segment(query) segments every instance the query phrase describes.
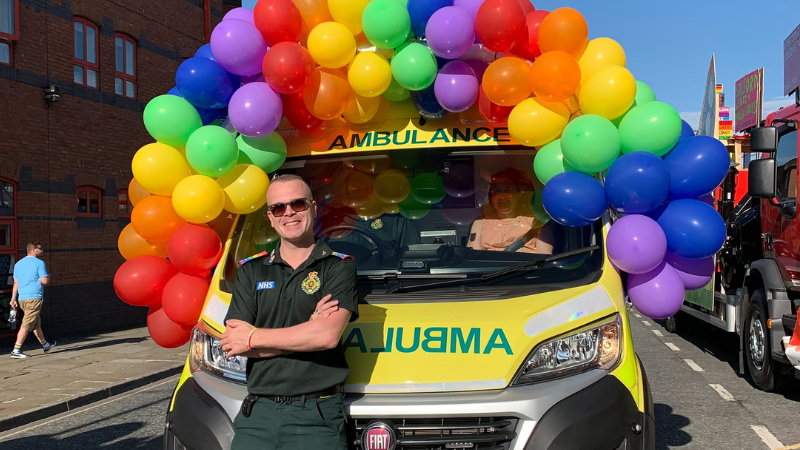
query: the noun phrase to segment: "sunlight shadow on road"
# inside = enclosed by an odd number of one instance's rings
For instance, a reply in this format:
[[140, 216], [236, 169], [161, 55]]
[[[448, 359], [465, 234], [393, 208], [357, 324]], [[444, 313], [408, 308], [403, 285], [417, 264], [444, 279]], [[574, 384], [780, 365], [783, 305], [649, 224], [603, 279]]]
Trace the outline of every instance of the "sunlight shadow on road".
[[691, 423], [690, 419], [684, 416], [673, 414], [673, 408], [668, 405], [657, 403], [654, 405], [656, 434], [656, 450], [666, 450], [683, 446], [689, 444], [692, 440], [692, 436], [682, 429]]
[[25, 450], [36, 449], [59, 450], [78, 450], [102, 448], [112, 450], [129, 450], [134, 449], [157, 450], [162, 447], [162, 437], [151, 438], [125, 437], [147, 426], [141, 422], [131, 422], [122, 424], [113, 425], [80, 433], [63, 436], [63, 434], [53, 435], [42, 434], [34, 436], [23, 437], [2, 442], [2, 450]]

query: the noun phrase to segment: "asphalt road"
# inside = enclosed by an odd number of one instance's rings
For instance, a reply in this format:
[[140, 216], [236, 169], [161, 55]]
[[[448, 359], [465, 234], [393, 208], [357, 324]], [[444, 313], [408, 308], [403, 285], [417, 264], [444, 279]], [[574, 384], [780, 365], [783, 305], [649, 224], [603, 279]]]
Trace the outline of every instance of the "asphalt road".
[[[750, 450], [800, 449], [800, 383], [796, 382], [788, 389], [789, 394], [764, 393], [758, 390], [745, 378], [738, 376], [738, 347], [735, 337], [690, 318], [687, 331], [677, 335], [667, 333], [662, 324], [633, 313], [631, 317], [634, 345], [644, 364], [651, 383], [655, 404], [657, 449]], [[0, 434], [0, 448], [7, 450], [46, 449], [50, 450], [119, 449], [161, 449], [164, 414], [177, 377], [173, 377], [129, 393]]]

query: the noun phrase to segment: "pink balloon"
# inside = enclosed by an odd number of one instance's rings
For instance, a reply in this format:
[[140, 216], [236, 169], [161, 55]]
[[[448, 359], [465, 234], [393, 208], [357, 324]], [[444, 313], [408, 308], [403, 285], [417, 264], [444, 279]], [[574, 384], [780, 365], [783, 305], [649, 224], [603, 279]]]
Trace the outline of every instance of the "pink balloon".
[[714, 274], [714, 264], [713, 257], [709, 257], [700, 259], [692, 259], [684, 258], [667, 252], [665, 259], [666, 263], [675, 269], [682, 280], [686, 290], [693, 290], [702, 288], [710, 282]]
[[662, 319], [673, 315], [679, 310], [684, 298], [685, 292], [682, 279], [674, 268], [663, 262], [652, 271], [642, 274], [631, 274], [628, 280], [628, 294], [633, 305], [643, 314], [654, 319]]

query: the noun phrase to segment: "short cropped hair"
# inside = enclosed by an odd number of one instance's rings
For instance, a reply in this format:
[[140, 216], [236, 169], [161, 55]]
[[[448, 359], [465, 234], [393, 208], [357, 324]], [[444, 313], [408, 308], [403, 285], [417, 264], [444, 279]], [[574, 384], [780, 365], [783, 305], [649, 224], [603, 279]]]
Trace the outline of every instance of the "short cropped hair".
[[280, 175], [275, 175], [271, 181], [270, 186], [275, 183], [280, 182], [284, 182], [297, 181], [301, 182], [304, 187], [306, 192], [306, 196], [309, 200], [313, 200], [313, 195], [310, 187], [306, 181], [301, 177], [297, 175], [293, 174], [284, 174]]
[[27, 252], [29, 253], [33, 251], [34, 249], [41, 248], [41, 243], [37, 241], [35, 241], [27, 243]]

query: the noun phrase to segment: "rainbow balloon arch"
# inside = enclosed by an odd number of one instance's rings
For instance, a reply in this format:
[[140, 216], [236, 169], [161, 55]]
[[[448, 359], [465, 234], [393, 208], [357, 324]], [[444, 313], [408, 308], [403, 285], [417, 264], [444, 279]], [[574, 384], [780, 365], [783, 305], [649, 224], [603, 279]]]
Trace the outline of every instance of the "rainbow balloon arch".
[[590, 39], [585, 19], [576, 9], [537, 10], [525, 0], [261, 0], [252, 11], [241, 7], [230, 11], [213, 31], [210, 41], [177, 68], [175, 89], [150, 101], [144, 111], [144, 125], [156, 142], [142, 147], [133, 157], [129, 195], [134, 207], [130, 223], [119, 236], [119, 248], [126, 261], [115, 274], [114, 287], [120, 298], [129, 304], [150, 307], [147, 322], [152, 338], [163, 347], [183, 346], [200, 315], [213, 270], [224, 249], [216, 225], [224, 215], [254, 212], [265, 204], [269, 173], [278, 169], [286, 159], [287, 145], [276, 131], [284, 120], [300, 133], [312, 133], [332, 120], [354, 125], [370, 123], [381, 108], [411, 101], [421, 117], [434, 121], [450, 114], [479, 114], [485, 122], [505, 123], [516, 142], [538, 149], [533, 168], [544, 189], [536, 195], [550, 219], [567, 226], [591, 225], [610, 209], [622, 217], [608, 230], [607, 255], [617, 269], [629, 273], [628, 288], [631, 301], [645, 315], [659, 319], [676, 313], [687, 289], [700, 289], [710, 281], [714, 268], [713, 257], [725, 240], [725, 226], [709, 195], [726, 177], [730, 161], [726, 147], [712, 137], [696, 136], [671, 105], [657, 101], [653, 91], [627, 71], [625, 50], [614, 40], [603, 37]]

